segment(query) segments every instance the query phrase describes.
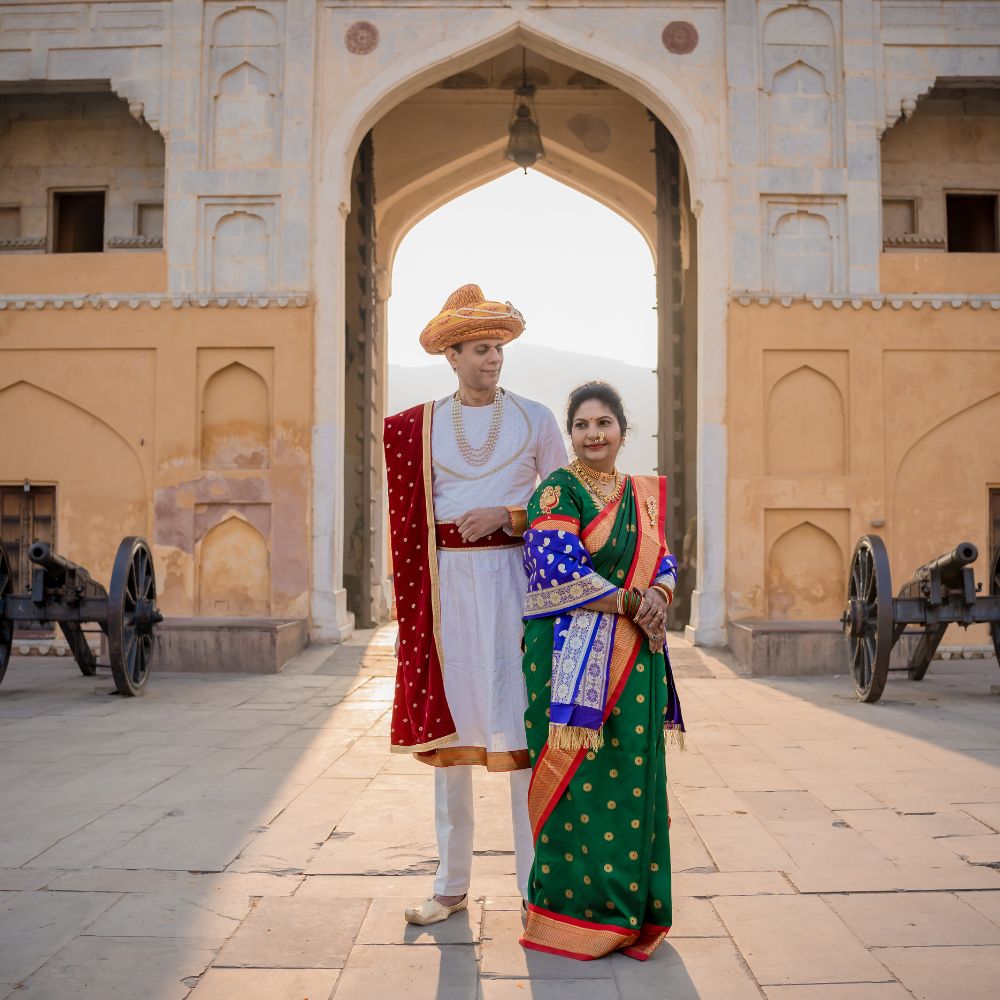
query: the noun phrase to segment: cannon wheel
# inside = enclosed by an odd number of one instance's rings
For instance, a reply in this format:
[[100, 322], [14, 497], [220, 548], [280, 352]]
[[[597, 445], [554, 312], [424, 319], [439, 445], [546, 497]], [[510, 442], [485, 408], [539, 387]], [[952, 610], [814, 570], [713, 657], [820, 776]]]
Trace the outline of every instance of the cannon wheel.
[[153, 631], [156, 593], [155, 576], [151, 552], [145, 540], [138, 537], [126, 537], [121, 542], [114, 562], [109, 589], [107, 631], [110, 663], [117, 690], [122, 696], [134, 696], [142, 693], [148, 680], [154, 649]]
[[852, 558], [848, 587], [848, 604], [844, 619], [847, 627], [852, 669], [858, 699], [864, 702], [877, 702], [881, 696], [887, 680], [893, 640], [894, 626], [890, 570], [888, 556], [882, 539], [876, 535], [864, 535], [859, 541]]
[[[5, 617], [0, 617], [0, 682], [3, 679], [10, 659], [13, 636], [13, 621]], [[13, 577], [10, 565], [4, 548], [0, 544], [0, 600], [11, 594], [13, 590]]]
[[[1000, 548], [998, 548], [991, 568], [989, 590], [991, 595], [1000, 598]], [[995, 622], [991, 624], [991, 632], [995, 653], [1000, 664], [1000, 622]]]

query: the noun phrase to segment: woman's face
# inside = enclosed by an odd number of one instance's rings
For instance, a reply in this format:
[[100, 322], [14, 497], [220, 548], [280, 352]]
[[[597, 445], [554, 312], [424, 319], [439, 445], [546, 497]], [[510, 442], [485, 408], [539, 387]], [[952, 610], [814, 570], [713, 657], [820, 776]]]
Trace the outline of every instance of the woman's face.
[[616, 458], [622, 444], [621, 428], [616, 417], [604, 403], [594, 398], [581, 403], [577, 409], [571, 425], [571, 441], [576, 456], [586, 464], [601, 471], [610, 472], [614, 469]]

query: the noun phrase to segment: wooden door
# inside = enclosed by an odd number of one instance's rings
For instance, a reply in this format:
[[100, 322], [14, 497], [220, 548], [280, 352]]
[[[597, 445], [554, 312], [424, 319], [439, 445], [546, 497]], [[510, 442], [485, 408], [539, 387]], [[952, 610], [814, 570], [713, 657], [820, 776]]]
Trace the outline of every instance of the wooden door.
[[[0, 486], [0, 540], [11, 566], [15, 593], [29, 590], [33, 565], [28, 558], [28, 549], [34, 541], [46, 542], [55, 547], [55, 515], [56, 507], [55, 486], [37, 486], [21, 484], [14, 486]], [[18, 625], [17, 632], [51, 632], [51, 626], [23, 624]]]

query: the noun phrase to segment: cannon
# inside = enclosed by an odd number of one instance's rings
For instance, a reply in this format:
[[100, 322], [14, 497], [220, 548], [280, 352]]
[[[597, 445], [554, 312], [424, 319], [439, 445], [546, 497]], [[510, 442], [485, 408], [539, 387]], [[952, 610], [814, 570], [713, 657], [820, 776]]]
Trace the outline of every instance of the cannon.
[[95, 676], [98, 664], [87, 640], [83, 624], [96, 624], [106, 636], [110, 666], [118, 693], [125, 696], [141, 695], [147, 683], [155, 651], [155, 627], [164, 619], [156, 606], [156, 583], [152, 557], [147, 541], [138, 537], [125, 537], [117, 550], [108, 591], [90, 576], [87, 570], [53, 551], [48, 544], [36, 541], [29, 547], [28, 556], [33, 564], [30, 591], [14, 593], [12, 571], [4, 549], [0, 546], [0, 682], [10, 659], [15, 622], [58, 623], [83, 676]]
[[972, 542], [962, 542], [952, 550], [919, 567], [905, 586], [893, 598], [889, 562], [884, 542], [878, 535], [864, 535], [857, 544], [851, 561], [846, 609], [841, 619], [848, 638], [851, 670], [858, 699], [864, 702], [878, 702], [887, 681], [892, 649], [904, 634], [918, 636], [905, 669], [910, 680], [922, 680], [949, 624], [956, 624], [964, 628], [977, 623], [989, 624], [995, 652], [1000, 660], [1000, 551], [996, 552], [990, 572], [988, 594], [983, 596], [971, 565], [978, 559], [978, 549]]

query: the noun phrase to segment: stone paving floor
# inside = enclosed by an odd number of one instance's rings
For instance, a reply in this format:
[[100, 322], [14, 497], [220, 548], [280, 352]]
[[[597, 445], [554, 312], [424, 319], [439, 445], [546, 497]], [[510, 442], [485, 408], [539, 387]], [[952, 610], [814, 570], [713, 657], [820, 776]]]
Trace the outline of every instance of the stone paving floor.
[[934, 663], [924, 683], [893, 679], [878, 706], [857, 704], [848, 677], [752, 680], [677, 640], [672, 643], [691, 737], [687, 752], [669, 751], [675, 896], [674, 931], [645, 965], [622, 957], [581, 964], [521, 950], [506, 781], [479, 774], [474, 902], [468, 913], [430, 929], [408, 928], [401, 909], [429, 893], [435, 864], [431, 769], [387, 752], [393, 633], [387, 629], [341, 647], [309, 649], [280, 676], [154, 674], [145, 698], [112, 698], [109, 677], [84, 678], [66, 658], [14, 658], [0, 692], [0, 998], [107, 1000], [361, 1000], [386, 997], [449, 1000], [744, 1000], [948, 1000], [1000, 997], [1000, 699], [989, 690], [1000, 678], [994, 661]]

